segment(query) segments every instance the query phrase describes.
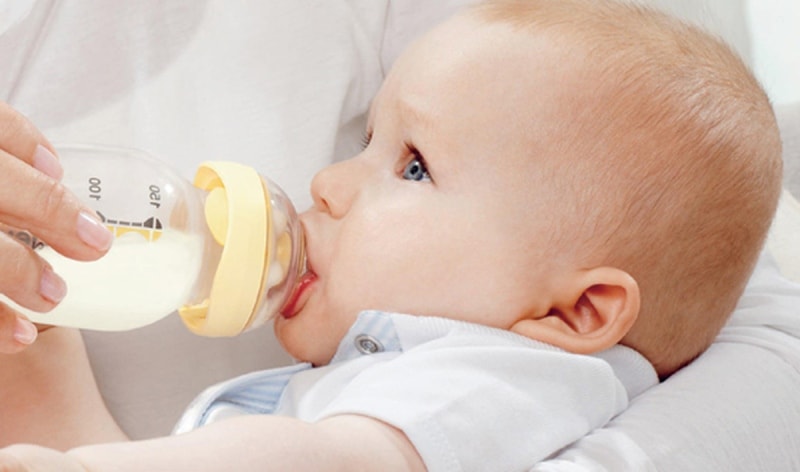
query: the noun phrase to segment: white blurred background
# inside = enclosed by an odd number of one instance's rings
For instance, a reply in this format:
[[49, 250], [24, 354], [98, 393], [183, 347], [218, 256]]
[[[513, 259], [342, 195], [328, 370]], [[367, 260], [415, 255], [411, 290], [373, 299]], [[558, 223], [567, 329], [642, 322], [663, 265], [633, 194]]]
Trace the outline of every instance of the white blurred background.
[[750, 34], [753, 39], [752, 64], [761, 81], [776, 103], [796, 102], [800, 100], [800, 0], [749, 0], [747, 10]]
[[747, 60], [776, 105], [800, 101], [800, 0], [644, 0], [650, 3], [659, 6], [678, 15], [698, 22], [719, 34], [735, 47]]

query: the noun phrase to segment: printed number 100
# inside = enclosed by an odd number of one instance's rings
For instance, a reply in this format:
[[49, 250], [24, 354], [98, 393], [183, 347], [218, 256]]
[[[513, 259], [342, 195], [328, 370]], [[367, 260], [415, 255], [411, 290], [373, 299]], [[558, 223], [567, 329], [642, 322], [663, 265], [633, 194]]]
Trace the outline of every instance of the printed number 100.
[[89, 188], [89, 197], [96, 200], [100, 200], [101, 196], [101, 186], [100, 188], [101, 180], [96, 177], [90, 177], [88, 180], [89, 185], [88, 190]]

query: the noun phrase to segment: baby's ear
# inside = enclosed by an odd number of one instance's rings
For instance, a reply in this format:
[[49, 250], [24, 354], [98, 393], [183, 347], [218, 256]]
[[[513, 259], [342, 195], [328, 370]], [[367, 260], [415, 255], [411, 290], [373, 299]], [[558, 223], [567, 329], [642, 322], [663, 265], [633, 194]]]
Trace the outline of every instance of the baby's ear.
[[602, 351], [618, 343], [629, 331], [638, 317], [640, 306], [640, 294], [638, 284], [626, 271], [610, 267], [600, 267], [579, 272], [556, 290], [549, 312], [538, 315], [533, 315], [519, 321], [511, 327], [512, 331], [530, 338], [560, 347], [570, 352], [586, 354]]

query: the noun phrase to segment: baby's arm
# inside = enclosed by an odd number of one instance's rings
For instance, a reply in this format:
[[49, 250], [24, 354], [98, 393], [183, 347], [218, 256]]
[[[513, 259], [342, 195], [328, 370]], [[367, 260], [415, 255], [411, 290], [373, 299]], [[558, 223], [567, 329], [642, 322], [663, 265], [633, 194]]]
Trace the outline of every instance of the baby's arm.
[[121, 440], [125, 437], [112, 418], [105, 406], [96, 385], [80, 334], [74, 330], [62, 328], [53, 328], [40, 333], [36, 343], [21, 353], [0, 356], [0, 442], [0, 446], [23, 442], [39, 444], [62, 450], [85, 444]]
[[[373, 419], [355, 415], [340, 415], [315, 423], [307, 423], [293, 418], [278, 416], [254, 415], [237, 417], [212, 424], [186, 434], [143, 441], [102, 444], [77, 448], [60, 455], [40, 448], [17, 446], [0, 451], [0, 472], [15, 472], [47, 470], [58, 470], [66, 472], [132, 471], [216, 471], [311, 470], [350, 471], [355, 470], [424, 471], [425, 467], [414, 448], [401, 431]], [[10, 464], [19, 464], [13, 469]]]

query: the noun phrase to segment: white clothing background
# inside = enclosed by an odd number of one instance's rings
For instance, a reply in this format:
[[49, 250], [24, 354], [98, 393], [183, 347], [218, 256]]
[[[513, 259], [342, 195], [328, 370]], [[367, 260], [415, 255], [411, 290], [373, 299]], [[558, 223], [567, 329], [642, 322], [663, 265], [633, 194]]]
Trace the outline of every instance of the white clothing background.
[[752, 40], [752, 66], [774, 103], [780, 104], [800, 101], [800, 0], [749, 0], [747, 11], [748, 26]]
[[800, 17], [800, 1], [796, 0], [640, 0], [646, 3], [655, 5], [681, 17], [695, 21], [718, 34], [736, 49], [751, 66], [774, 103], [781, 104], [800, 101]]

